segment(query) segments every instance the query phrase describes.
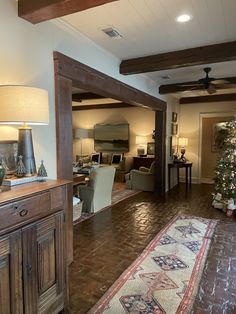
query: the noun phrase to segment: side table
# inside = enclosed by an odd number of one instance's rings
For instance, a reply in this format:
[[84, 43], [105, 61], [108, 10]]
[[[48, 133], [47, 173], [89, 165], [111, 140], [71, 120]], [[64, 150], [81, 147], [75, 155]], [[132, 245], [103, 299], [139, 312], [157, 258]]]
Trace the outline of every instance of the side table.
[[[178, 186], [179, 184], [179, 169], [181, 168], [185, 168], [185, 179], [186, 189], [188, 188], [188, 184], [191, 188], [191, 178], [192, 162], [173, 162], [168, 164], [168, 188], [170, 191], [170, 187], [171, 169], [173, 168], [177, 168], [177, 174]], [[189, 182], [188, 180], [189, 178]]]

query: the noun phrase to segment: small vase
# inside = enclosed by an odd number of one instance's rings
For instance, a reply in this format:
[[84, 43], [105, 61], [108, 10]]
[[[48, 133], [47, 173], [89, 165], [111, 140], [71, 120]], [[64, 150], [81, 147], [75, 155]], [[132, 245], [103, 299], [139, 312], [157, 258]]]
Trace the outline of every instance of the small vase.
[[5, 169], [3, 165], [2, 164], [1, 162], [0, 165], [0, 185], [2, 185], [2, 182], [5, 175]]

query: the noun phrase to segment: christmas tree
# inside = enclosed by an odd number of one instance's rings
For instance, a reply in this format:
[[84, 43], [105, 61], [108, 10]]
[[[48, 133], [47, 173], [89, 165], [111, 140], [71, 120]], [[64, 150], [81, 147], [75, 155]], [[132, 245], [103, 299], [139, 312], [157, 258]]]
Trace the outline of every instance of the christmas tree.
[[39, 177], [39, 181], [45, 181], [45, 177], [47, 177], [47, 172], [43, 163], [43, 160], [41, 160], [41, 164], [38, 170], [37, 176]]
[[226, 123], [226, 128], [225, 137], [220, 148], [220, 156], [218, 160], [215, 172], [216, 175], [214, 179], [215, 183], [215, 189], [216, 193], [221, 194], [223, 200], [226, 204], [229, 199], [236, 200], [236, 119]]
[[26, 169], [22, 160], [23, 158], [24, 157], [20, 155], [19, 158], [19, 160], [16, 166], [15, 176], [16, 175], [18, 177], [23, 177], [26, 173]]

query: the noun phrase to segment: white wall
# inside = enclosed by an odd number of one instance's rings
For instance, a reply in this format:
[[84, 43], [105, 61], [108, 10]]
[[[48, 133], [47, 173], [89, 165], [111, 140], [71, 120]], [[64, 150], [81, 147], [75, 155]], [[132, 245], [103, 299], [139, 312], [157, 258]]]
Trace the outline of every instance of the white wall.
[[[193, 162], [193, 166], [192, 171], [193, 182], [199, 183], [201, 174], [201, 120], [203, 116], [206, 117], [206, 116], [210, 117], [222, 115], [223, 116], [228, 113], [229, 115], [235, 114], [236, 102], [234, 101], [230, 102], [202, 103], [180, 105], [180, 130], [181, 136], [187, 137], [189, 139], [185, 154], [188, 159]], [[211, 134], [208, 135], [211, 136]]]
[[[177, 117], [178, 131], [180, 128], [180, 109], [179, 100], [171, 96], [167, 97], [167, 111], [166, 130], [166, 169], [168, 167], [168, 163], [170, 163], [174, 160], [170, 154], [170, 137], [172, 136], [173, 141], [176, 136], [173, 136], [171, 134], [172, 114], [172, 112], [177, 112]], [[170, 181], [171, 188], [175, 185], [177, 184], [177, 170], [175, 169], [171, 169], [171, 183]], [[168, 189], [168, 173], [166, 170], [166, 192]]]
[[[152, 137], [152, 132], [155, 127], [155, 112], [150, 110], [142, 108], [134, 107], [132, 108], [103, 109], [95, 110], [91, 110], [73, 111], [73, 128], [93, 129], [96, 123], [114, 124], [119, 123], [128, 123], [130, 131], [130, 151], [125, 155], [136, 156], [137, 154], [137, 146], [135, 143], [135, 136], [140, 135], [147, 136], [147, 142], [153, 142]], [[82, 146], [83, 154], [91, 154], [94, 150], [94, 143], [93, 139], [83, 139]], [[76, 154], [80, 154], [81, 148], [81, 140], [77, 139], [73, 139], [73, 150], [74, 160]]]
[[[119, 60], [99, 47], [81, 34], [67, 27], [59, 21], [51, 22], [45, 22], [38, 25], [33, 25], [17, 16], [17, 1], [13, 0], [1, 0], [0, 21], [0, 37], [1, 41], [0, 50], [0, 85], [10, 84], [27, 85], [46, 89], [49, 91], [50, 107], [50, 126], [33, 126], [33, 132], [34, 146], [35, 150], [36, 164], [39, 165], [41, 159], [45, 160], [45, 165], [47, 169], [49, 177], [56, 178], [56, 158], [55, 125], [54, 94], [54, 76], [53, 51], [59, 51], [75, 59], [128, 84], [155, 96], [157, 96], [157, 84], [142, 75], [123, 76], [119, 74]], [[0, 126], [0, 140], [17, 139], [17, 129], [10, 127]]]

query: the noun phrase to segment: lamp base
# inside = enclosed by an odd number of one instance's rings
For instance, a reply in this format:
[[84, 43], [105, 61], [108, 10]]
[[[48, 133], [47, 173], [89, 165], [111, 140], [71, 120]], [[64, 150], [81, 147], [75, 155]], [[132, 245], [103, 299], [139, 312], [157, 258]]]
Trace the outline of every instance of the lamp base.
[[145, 151], [146, 150], [142, 147], [138, 147], [137, 150], [137, 155], [139, 156], [144, 155]]
[[28, 127], [22, 127], [24, 128], [19, 128], [18, 143], [18, 156], [23, 156], [22, 160], [26, 169], [26, 176], [31, 176], [36, 174], [36, 169], [34, 153], [33, 147], [32, 134], [32, 129]]

